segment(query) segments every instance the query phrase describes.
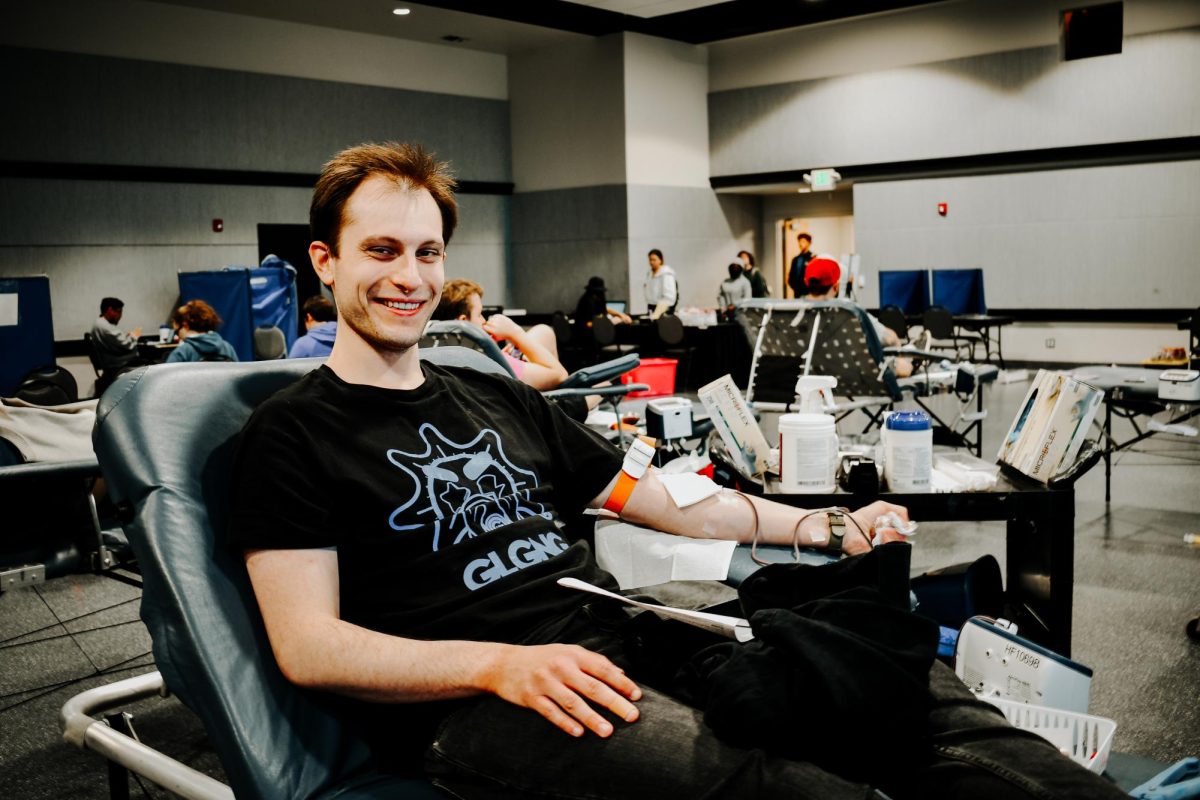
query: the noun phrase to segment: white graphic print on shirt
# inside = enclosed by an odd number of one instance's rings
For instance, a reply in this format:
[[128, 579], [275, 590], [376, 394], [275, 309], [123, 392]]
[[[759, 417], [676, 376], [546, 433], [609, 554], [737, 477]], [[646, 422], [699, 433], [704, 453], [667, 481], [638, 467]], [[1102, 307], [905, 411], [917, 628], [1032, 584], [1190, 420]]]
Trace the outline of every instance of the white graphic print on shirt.
[[[430, 423], [423, 423], [418, 432], [425, 446], [423, 453], [407, 453], [393, 448], [386, 453], [389, 461], [413, 480], [412, 495], [391, 513], [389, 523], [394, 530], [401, 531], [416, 529], [428, 523], [427, 517], [432, 516], [433, 531], [432, 550], [436, 551], [447, 541], [452, 545], [531, 516], [552, 517], [543, 505], [530, 500], [530, 491], [539, 487], [537, 475], [512, 463], [504, 453], [500, 436], [492, 429], [483, 429], [468, 443], [454, 443]], [[405, 512], [418, 502], [425, 503], [414, 511], [420, 522], [404, 523]]]

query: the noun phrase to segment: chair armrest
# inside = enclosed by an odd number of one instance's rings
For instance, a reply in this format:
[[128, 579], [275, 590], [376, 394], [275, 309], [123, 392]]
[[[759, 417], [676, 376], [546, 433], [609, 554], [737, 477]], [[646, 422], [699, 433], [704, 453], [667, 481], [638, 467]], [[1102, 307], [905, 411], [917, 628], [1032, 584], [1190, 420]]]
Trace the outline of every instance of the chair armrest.
[[91, 689], [74, 696], [65, 703], [59, 715], [64, 740], [82, 749], [91, 750], [149, 780], [175, 794], [190, 800], [233, 800], [234, 794], [231, 788], [115, 730], [91, 715], [155, 695], [165, 696], [162, 675], [156, 671]]
[[597, 383], [609, 380], [624, 374], [639, 366], [641, 357], [636, 353], [629, 353], [620, 357], [577, 370], [569, 375], [558, 388], [577, 388], [583, 386], [591, 386]]
[[634, 391], [647, 391], [651, 388], [645, 384], [616, 384], [611, 386], [597, 387], [560, 388], [543, 392], [543, 396], [547, 398], [578, 396], [599, 396], [603, 397], [622, 396]]
[[94, 458], [81, 460], [52, 462], [54, 461], [32, 462], [10, 466], [0, 467], [0, 483], [9, 480], [19, 480], [42, 477], [93, 477], [98, 478], [102, 475], [98, 463]]

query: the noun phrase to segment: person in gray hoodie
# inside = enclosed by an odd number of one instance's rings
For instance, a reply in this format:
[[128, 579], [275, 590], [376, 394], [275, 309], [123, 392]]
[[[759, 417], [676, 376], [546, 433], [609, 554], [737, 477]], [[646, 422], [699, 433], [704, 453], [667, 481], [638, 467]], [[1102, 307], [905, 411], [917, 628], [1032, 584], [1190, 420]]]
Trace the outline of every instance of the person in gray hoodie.
[[315, 295], [306, 300], [303, 306], [305, 320], [306, 334], [298, 338], [288, 354], [288, 358], [324, 357], [329, 355], [334, 344], [337, 330], [336, 311], [331, 301], [321, 295]]
[[166, 362], [199, 361], [239, 361], [235, 349], [215, 330], [221, 325], [221, 319], [215, 310], [203, 300], [193, 300], [186, 303], [177, 310], [177, 316], [179, 323], [178, 333], [181, 343], [167, 358]]

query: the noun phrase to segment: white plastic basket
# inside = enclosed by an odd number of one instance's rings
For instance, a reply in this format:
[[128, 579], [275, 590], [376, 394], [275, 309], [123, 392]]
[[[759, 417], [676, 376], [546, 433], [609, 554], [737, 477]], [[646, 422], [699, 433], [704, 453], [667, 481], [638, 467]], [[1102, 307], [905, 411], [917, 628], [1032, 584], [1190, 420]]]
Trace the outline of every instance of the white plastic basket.
[[993, 696], [979, 696], [984, 700], [999, 708], [1013, 726], [1036, 733], [1049, 741], [1064, 754], [1091, 771], [1098, 774], [1103, 773], [1107, 765], [1117, 724], [1111, 719], [1075, 712], [1028, 704]]

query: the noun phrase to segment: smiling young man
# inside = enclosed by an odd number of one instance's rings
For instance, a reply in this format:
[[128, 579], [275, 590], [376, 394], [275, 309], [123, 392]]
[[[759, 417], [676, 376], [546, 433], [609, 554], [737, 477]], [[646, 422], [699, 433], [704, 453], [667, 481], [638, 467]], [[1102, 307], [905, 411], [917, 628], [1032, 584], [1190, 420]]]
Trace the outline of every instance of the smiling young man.
[[[569, 537], [560, 521], [587, 507], [614, 506], [630, 521], [679, 534], [748, 541], [757, 525], [761, 540], [830, 547], [830, 519], [759, 499], [707, 500], [679, 510], [652, 470], [631, 486], [621, 475], [622, 453], [545, 402], [535, 390], [510, 379], [420, 362], [416, 344], [443, 286], [443, 266], [457, 214], [447, 169], [417, 147], [391, 144], [352, 147], [327, 164], [314, 191], [310, 256], [320, 279], [333, 290], [339, 311], [337, 340], [327, 362], [262, 405], [247, 424], [240, 443], [231, 526], [233, 541], [245, 551], [246, 564], [277, 663], [294, 684], [344, 697], [344, 716], [371, 741], [381, 768], [421, 768], [458, 797], [522, 796], [611, 798], [721, 796], [869, 796], [869, 791], [807, 764], [721, 743], [703, 724], [702, 713], [634, 681], [625, 672], [621, 639], [611, 631], [612, 613], [556, 583], [567, 576], [613, 588], [611, 577], [597, 568], [585, 543]], [[902, 538], [892, 529], [872, 530], [872, 521], [896, 506], [878, 502], [847, 515], [844, 552], [864, 552], [870, 535], [881, 541]]]

